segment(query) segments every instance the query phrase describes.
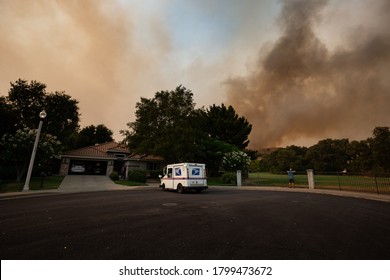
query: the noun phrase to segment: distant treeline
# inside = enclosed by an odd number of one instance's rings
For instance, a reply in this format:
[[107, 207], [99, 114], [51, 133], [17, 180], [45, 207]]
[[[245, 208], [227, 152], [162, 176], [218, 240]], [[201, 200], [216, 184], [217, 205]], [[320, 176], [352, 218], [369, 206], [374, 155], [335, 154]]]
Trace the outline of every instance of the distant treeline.
[[269, 152], [260, 153], [258, 161], [252, 165], [252, 170], [256, 169], [259, 171], [280, 172], [292, 168], [298, 171], [304, 171], [309, 168], [313, 169], [317, 172], [339, 172], [343, 171], [365, 173], [390, 173], [390, 132], [389, 127], [376, 127], [373, 131], [372, 137], [361, 141], [350, 141], [347, 139], [325, 139], [310, 147], [290, 146]]

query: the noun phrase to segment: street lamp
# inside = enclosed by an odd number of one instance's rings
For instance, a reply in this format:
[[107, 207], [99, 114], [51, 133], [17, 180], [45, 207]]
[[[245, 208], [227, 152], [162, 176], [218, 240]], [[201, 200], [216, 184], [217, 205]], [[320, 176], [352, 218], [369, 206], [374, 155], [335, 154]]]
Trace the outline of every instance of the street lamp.
[[33, 166], [37, 149], [39, 140], [40, 133], [42, 128], [43, 122], [47, 115], [47, 114], [44, 110], [39, 113], [40, 120], [36, 136], [35, 140], [31, 157], [28, 170], [26, 179], [25, 184], [23, 188], [23, 191], [25, 191], [29, 190], [29, 185], [31, 177]]

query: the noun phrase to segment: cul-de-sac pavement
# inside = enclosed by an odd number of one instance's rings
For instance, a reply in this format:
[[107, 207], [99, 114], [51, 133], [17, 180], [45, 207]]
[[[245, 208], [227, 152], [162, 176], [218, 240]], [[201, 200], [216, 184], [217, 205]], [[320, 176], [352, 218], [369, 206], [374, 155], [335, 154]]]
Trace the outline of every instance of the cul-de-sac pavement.
[[0, 197], [0, 255], [2, 260], [11, 259], [131, 259], [273, 259], [277, 260], [302, 259], [390, 259], [390, 205], [388, 201], [296, 191], [255, 190], [224, 187], [211, 187], [206, 192], [181, 194], [174, 192], [161, 191], [156, 187], [140, 187], [126, 190], [117, 190], [78, 192], [53, 192], [25, 195]]

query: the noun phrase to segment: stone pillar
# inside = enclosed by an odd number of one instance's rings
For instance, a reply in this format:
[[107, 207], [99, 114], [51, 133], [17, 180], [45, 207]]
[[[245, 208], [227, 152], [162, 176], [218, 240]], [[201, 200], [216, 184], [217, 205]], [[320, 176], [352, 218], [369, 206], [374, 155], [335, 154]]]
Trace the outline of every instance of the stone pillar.
[[242, 183], [242, 174], [241, 170], [237, 170], [237, 186], [240, 187]]
[[309, 189], [314, 189], [315, 187], [314, 178], [314, 174], [313, 169], [307, 169], [306, 172], [307, 170], [308, 181]]
[[113, 172], [114, 168], [114, 161], [110, 160], [111, 161], [108, 161], [107, 167], [106, 176], [108, 176]]
[[65, 176], [63, 175], [68, 175], [70, 160], [66, 158], [63, 158], [62, 160], [60, 169], [59, 174], [60, 175]]

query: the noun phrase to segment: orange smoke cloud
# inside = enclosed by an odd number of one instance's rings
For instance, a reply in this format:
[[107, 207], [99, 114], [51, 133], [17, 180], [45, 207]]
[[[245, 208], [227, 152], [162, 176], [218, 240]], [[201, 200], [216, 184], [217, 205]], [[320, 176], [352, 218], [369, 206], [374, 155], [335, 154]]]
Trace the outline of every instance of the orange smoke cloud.
[[18, 79], [35, 80], [47, 84], [49, 91], [64, 91], [79, 101], [82, 125], [104, 123], [115, 132], [119, 132], [133, 116], [134, 105], [139, 99], [141, 85], [146, 84], [147, 80], [142, 74], [151, 67], [155, 56], [160, 56], [169, 46], [160, 27], [156, 24], [149, 29], [156, 43], [154, 50], [146, 53], [145, 46], [140, 43], [135, 32], [136, 13], [129, 8], [125, 9], [117, 2], [112, 1], [94, 0], [73, 1], [63, 0], [55, 1], [47, 0], [27, 1], [20, 0], [16, 1], [0, 1], [1, 16], [0, 21], [0, 84], [1, 94], [6, 95], [10, 83]]
[[267, 48], [263, 48], [254, 69], [245, 76], [231, 78], [226, 81], [228, 100], [238, 113], [244, 115], [253, 125], [250, 144], [252, 148], [261, 148], [286, 144], [292, 145], [303, 139], [319, 140], [330, 137], [363, 138], [369, 136], [373, 128], [380, 125], [390, 125], [389, 105], [390, 101], [390, 81], [387, 77], [390, 69], [390, 33], [388, 27], [390, 20], [390, 5], [385, 0], [381, 3], [383, 13], [377, 16], [383, 27], [369, 32], [361, 32], [361, 36], [355, 36], [342, 48], [330, 51], [316, 34], [315, 28], [321, 17], [321, 13], [328, 1], [304, 1], [285, 1], [280, 19], [280, 26], [282, 34], [277, 41]]

